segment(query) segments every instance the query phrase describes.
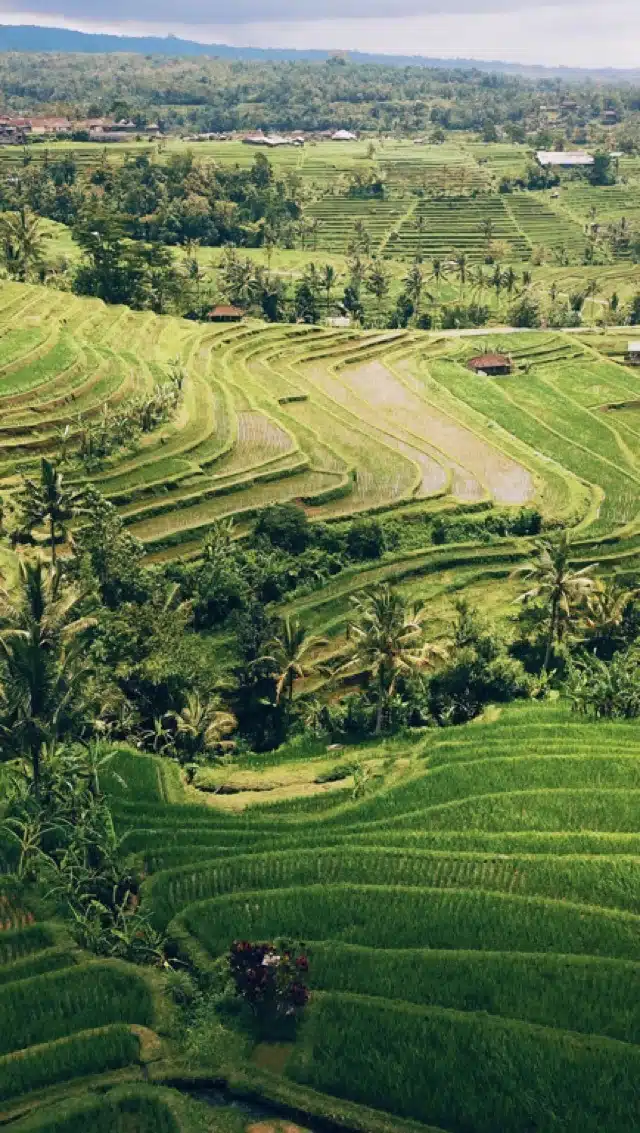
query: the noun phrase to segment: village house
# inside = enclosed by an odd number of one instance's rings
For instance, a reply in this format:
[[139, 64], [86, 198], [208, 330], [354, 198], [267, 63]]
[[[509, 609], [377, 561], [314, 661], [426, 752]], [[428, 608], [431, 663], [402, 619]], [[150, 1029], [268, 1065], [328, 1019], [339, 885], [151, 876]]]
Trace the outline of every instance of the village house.
[[242, 321], [245, 315], [245, 311], [238, 307], [230, 305], [219, 305], [212, 309], [207, 316], [210, 322], [227, 322], [236, 323]]
[[626, 360], [629, 364], [636, 365], [640, 365], [640, 341], [632, 341], [634, 342], [629, 342], [627, 350]]
[[503, 376], [511, 374], [512, 370], [512, 361], [509, 356], [496, 353], [478, 356], [471, 359], [467, 364], [468, 368], [476, 373], [491, 376]]
[[586, 167], [594, 165], [594, 156], [584, 151], [538, 151], [536, 157], [539, 164], [544, 168], [561, 168]]

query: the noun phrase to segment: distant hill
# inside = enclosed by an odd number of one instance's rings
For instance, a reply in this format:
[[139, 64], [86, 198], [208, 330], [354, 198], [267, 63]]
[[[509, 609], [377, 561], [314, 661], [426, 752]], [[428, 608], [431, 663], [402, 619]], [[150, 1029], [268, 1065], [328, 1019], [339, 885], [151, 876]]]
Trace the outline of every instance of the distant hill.
[[[0, 25], [0, 52], [69, 53], [75, 52], [95, 54], [116, 52], [173, 56], [206, 56], [227, 59], [271, 61], [311, 61], [324, 62], [336, 53], [331, 50], [304, 50], [269, 48], [235, 47], [223, 44], [207, 44], [173, 37], [140, 37], [81, 32], [69, 29], [24, 25]], [[640, 69], [596, 69], [532, 66], [496, 61], [481, 61], [468, 58], [445, 59], [420, 56], [392, 55], [349, 52], [348, 57], [352, 62], [384, 64], [390, 66], [420, 66], [434, 68], [456, 68], [498, 72], [533, 78], [559, 77], [565, 80], [583, 80], [590, 77], [602, 81], [640, 82]]]

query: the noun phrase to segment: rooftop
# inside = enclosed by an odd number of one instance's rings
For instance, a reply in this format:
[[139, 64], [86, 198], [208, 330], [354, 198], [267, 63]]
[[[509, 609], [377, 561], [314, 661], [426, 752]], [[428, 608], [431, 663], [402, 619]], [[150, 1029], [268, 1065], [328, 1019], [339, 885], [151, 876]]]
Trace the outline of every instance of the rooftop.
[[209, 318], [221, 318], [244, 317], [245, 311], [238, 307], [230, 305], [218, 305], [209, 312]]
[[564, 151], [538, 151], [536, 155], [539, 164], [543, 166], [558, 166], [562, 167], [585, 166], [590, 166], [594, 164], [594, 157], [590, 154], [583, 151], [576, 151], [572, 152]]
[[475, 357], [469, 360], [468, 367], [475, 370], [481, 370], [499, 368], [511, 368], [512, 363], [510, 357], [503, 354], [493, 353]]

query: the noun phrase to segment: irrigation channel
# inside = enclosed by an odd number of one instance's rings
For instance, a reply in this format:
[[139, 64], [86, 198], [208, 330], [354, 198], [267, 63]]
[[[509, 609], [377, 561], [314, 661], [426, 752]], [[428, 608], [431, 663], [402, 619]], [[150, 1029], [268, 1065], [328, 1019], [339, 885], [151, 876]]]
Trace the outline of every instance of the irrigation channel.
[[224, 1081], [216, 1080], [199, 1084], [183, 1079], [170, 1079], [163, 1084], [177, 1090], [195, 1100], [216, 1108], [229, 1107], [237, 1110], [250, 1121], [275, 1121], [293, 1123], [299, 1127], [299, 1133], [359, 1133], [354, 1128], [330, 1119], [316, 1116], [310, 1118], [303, 1110], [261, 1097], [249, 1092], [245, 1093], [231, 1089]]

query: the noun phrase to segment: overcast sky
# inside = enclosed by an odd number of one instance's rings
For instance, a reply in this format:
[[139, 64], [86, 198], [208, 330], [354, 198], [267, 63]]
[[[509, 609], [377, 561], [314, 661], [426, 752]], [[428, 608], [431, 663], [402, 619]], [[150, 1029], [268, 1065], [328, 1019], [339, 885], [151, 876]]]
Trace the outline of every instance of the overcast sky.
[[417, 0], [279, 0], [183, 0], [178, 4], [173, 0], [27, 0], [21, 10], [18, 0], [0, 0], [0, 23], [36, 23], [133, 34], [174, 34], [207, 42], [222, 42], [242, 46], [317, 48], [501, 60], [552, 65], [637, 67], [640, 62], [640, 0], [602, 0], [598, 3], [565, 0], [557, 4], [537, 0]]

